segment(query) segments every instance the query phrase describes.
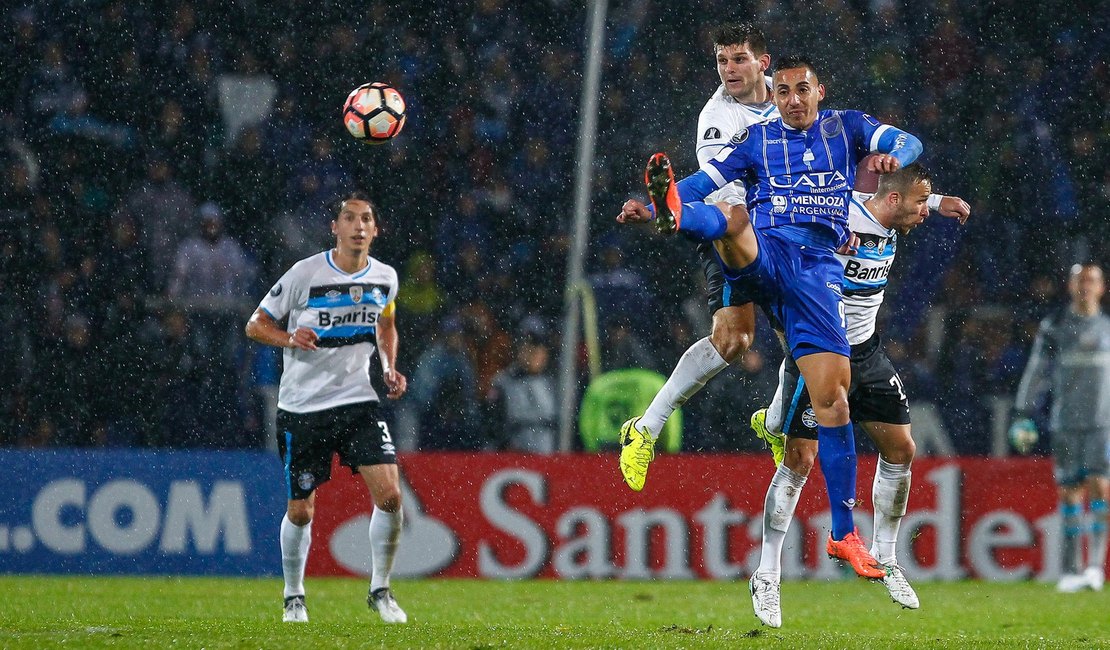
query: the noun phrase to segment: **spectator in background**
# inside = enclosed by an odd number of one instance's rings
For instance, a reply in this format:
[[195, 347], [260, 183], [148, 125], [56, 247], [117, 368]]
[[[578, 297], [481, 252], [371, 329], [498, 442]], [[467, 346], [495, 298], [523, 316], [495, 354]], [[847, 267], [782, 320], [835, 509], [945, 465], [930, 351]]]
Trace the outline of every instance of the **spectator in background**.
[[475, 371], [478, 395], [484, 397], [489, 393], [494, 376], [510, 364], [513, 356], [513, 341], [501, 327], [487, 304], [478, 300], [461, 308], [459, 314], [463, 320], [468, 342], [468, 353]]
[[431, 346], [420, 355], [413, 374], [412, 387], [404, 404], [408, 413], [402, 416], [404, 435], [410, 438], [403, 443], [424, 450], [477, 450], [482, 447], [483, 439], [479, 418], [476, 374], [467, 353], [468, 343], [464, 323], [456, 314], [443, 319]]
[[[280, 273], [283, 266], [276, 258], [281, 247], [277, 230], [269, 228], [258, 228], [259, 219], [268, 220], [276, 218], [277, 200], [283, 188], [280, 176], [274, 174], [274, 161], [264, 153], [261, 128], [257, 126], [248, 126], [241, 131], [231, 151], [224, 154], [214, 168], [209, 181], [209, 191], [226, 216], [225, 227], [227, 234], [241, 244], [269, 275]], [[319, 227], [314, 227], [311, 237], [318, 240]], [[296, 260], [306, 255], [297, 255]], [[311, 246], [314, 251], [320, 248]]]
[[555, 381], [549, 369], [550, 349], [541, 333], [529, 331], [523, 334], [516, 346], [515, 356], [510, 366], [495, 376], [487, 396], [490, 412], [489, 422], [491, 440], [496, 449], [548, 454], [557, 451], [558, 439], [556, 389]]
[[124, 199], [117, 213], [118, 217], [129, 217], [138, 225], [141, 241], [154, 263], [149, 265], [147, 269], [149, 283], [156, 292], [166, 288], [170, 268], [168, 262], [174, 258], [180, 244], [187, 234], [196, 214], [196, 202], [184, 186], [175, 179], [171, 166], [159, 152], [151, 152], [147, 157], [146, 178], [138, 183]]
[[445, 293], [437, 282], [434, 258], [424, 251], [418, 250], [411, 254], [405, 264], [404, 278], [399, 293], [405, 298], [398, 302], [398, 310], [407, 328], [412, 332], [414, 349], [422, 349], [426, 347], [424, 343], [434, 330], [435, 318], [440, 314], [445, 302]]
[[223, 220], [220, 208], [213, 203], [205, 203], [198, 211], [199, 232], [185, 240], [178, 248], [166, 296], [189, 309], [195, 318], [217, 321], [230, 315], [235, 317], [234, 330], [238, 330], [238, 318], [243, 296], [253, 279], [254, 270], [240, 244], [223, 232]]
[[658, 371], [656, 357], [649, 351], [648, 347], [634, 331], [631, 326], [631, 320], [627, 315], [621, 314], [611, 318], [606, 326], [602, 344], [602, 365], [605, 370], [613, 370], [629, 368], [635, 368]]
[[196, 407], [209, 438], [201, 443], [207, 446], [222, 447], [241, 430], [238, 394], [242, 340], [238, 333], [244, 298], [253, 279], [254, 270], [238, 242], [223, 233], [221, 212], [215, 204], [205, 203], [199, 210], [199, 234], [186, 239], [179, 248], [166, 296], [186, 312], [190, 331], [198, 357], [204, 368], [201, 391]]

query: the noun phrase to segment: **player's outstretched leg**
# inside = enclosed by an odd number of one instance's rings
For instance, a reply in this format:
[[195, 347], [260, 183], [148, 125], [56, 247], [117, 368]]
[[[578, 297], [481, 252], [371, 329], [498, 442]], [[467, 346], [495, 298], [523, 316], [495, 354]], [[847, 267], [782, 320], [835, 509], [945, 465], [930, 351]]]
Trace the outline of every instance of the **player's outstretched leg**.
[[785, 438], [784, 434], [770, 430], [766, 424], [766, 420], [768, 409], [762, 408], [753, 413], [750, 420], [750, 426], [758, 438], [764, 441], [768, 446], [772, 454], [776, 468], [781, 465], [785, 456]]
[[645, 484], [649, 465], [654, 458], [654, 446], [657, 438], [645, 427], [637, 427], [641, 418], [637, 417], [625, 422], [620, 431], [620, 440], [621, 448], [619, 465], [622, 475], [627, 485], [634, 491], [641, 491]]
[[782, 624], [780, 598], [780, 578], [772, 574], [762, 574], [758, 571], [749, 579], [749, 587], [752, 598], [754, 612], [761, 623], [773, 628], [780, 628]]
[[407, 614], [398, 606], [391, 588], [385, 587], [374, 590], [372, 590], [368, 593], [367, 602], [370, 608], [376, 611], [385, 623], [394, 624], [400, 624], [407, 623]]
[[668, 157], [663, 153], [656, 153], [650, 158], [645, 170], [645, 182], [650, 200], [655, 212], [655, 224], [661, 234], [668, 235], [674, 234], [679, 229], [682, 215], [682, 205], [677, 188], [672, 167]]
[[309, 622], [305, 600], [303, 595], [284, 598], [284, 603], [283, 622]]
[[831, 534], [827, 540], [826, 550], [829, 557], [847, 562], [859, 576], [872, 579], [883, 579], [886, 575], [886, 571], [874, 558], [865, 547], [858, 534], [858, 530], [854, 529], [840, 540], [835, 540]]

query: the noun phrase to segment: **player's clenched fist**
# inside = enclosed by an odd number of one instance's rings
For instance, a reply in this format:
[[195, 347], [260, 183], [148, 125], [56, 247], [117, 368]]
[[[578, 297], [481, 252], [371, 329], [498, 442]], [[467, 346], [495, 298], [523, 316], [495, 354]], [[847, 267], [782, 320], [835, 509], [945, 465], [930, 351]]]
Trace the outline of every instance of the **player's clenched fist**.
[[624, 204], [620, 213], [616, 219], [618, 223], [641, 223], [651, 221], [653, 217], [643, 202], [632, 199], [628, 199]]

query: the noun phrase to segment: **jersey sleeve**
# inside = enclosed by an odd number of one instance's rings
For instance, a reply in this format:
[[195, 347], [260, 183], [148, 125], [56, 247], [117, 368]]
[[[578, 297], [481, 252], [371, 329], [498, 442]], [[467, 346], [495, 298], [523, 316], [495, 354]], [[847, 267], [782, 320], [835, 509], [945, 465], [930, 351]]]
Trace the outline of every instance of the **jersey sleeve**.
[[[704, 165], [728, 145], [735, 129], [734, 122], [729, 120], [711, 101], [699, 115], [696, 145], [696, 154], [699, 165]], [[723, 202], [733, 205], [745, 203], [746, 199], [741, 187], [734, 183], [729, 183], [706, 197], [706, 202]]]
[[893, 155], [903, 166], [914, 162], [923, 150], [922, 142], [911, 134], [888, 124], [883, 124], [871, 115], [858, 111], [849, 110], [841, 112], [846, 129], [851, 135], [854, 148], [862, 154], [866, 152], [879, 152]]
[[288, 316], [297, 303], [298, 297], [304, 290], [304, 267], [299, 262], [287, 271], [270, 290], [260, 303], [258, 307], [276, 321], [282, 320]]
[[727, 146], [732, 135], [726, 122], [718, 111], [708, 106], [700, 113], [697, 127], [696, 154], [699, 165], [704, 165], [724, 147]]
[[395, 269], [391, 268], [391, 277], [389, 283], [389, 292], [387, 298], [387, 303], [382, 313], [383, 316], [394, 316], [396, 305], [395, 303], [399, 293], [399, 277]]
[[756, 128], [749, 127], [733, 135], [728, 144], [702, 166], [701, 171], [706, 173], [716, 186], [720, 188], [742, 177], [752, 164], [755, 141], [759, 139]]

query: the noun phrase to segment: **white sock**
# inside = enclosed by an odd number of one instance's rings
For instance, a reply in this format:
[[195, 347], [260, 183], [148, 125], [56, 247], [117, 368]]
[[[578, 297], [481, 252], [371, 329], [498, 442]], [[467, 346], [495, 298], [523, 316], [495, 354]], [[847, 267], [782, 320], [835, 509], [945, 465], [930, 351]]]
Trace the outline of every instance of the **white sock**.
[[285, 598], [300, 595], [306, 595], [303, 582], [307, 558], [311, 541], [311, 521], [303, 526], [298, 526], [292, 523], [286, 514], [283, 518], [280, 529], [280, 542], [283, 573], [285, 582], [284, 593]]
[[880, 457], [873, 485], [872, 498], [874, 509], [874, 539], [870, 552], [877, 561], [884, 564], [896, 563], [896, 543], [901, 520], [906, 512], [911, 480], [910, 464], [892, 464]]
[[711, 379], [728, 365], [711, 343], [708, 336], [692, 344], [682, 356], [664, 385], [656, 395], [638, 423], [640, 428], [646, 427], [653, 436], [658, 436], [667, 420], [674, 410], [684, 405], [689, 398], [695, 394]]
[[372, 560], [371, 591], [389, 586], [389, 581], [401, 531], [403, 519], [403, 512], [400, 506], [395, 513], [390, 513], [375, 507], [372, 514], [369, 527]]
[[768, 408], [764, 424], [769, 431], [775, 434], [782, 435], [784, 411], [783, 404], [785, 397], [783, 393], [785, 383], [785, 361], [780, 364], [778, 371], [778, 381], [774, 395]]
[[766, 495], [763, 516], [763, 531], [760, 563], [756, 573], [781, 576], [781, 555], [789, 525], [792, 519], [807, 477], [796, 473], [783, 464], [779, 466], [771, 481]]

